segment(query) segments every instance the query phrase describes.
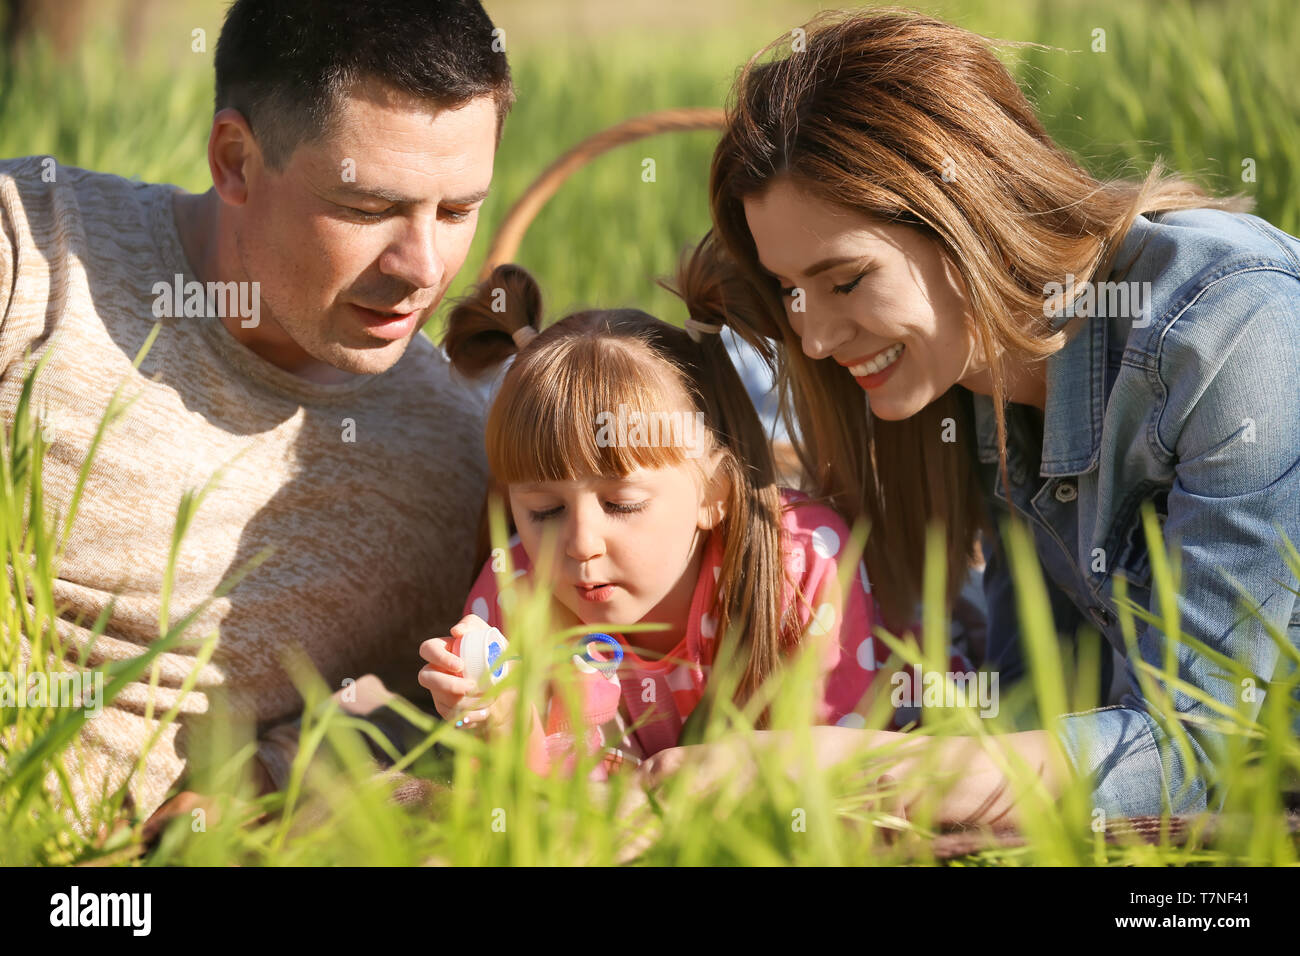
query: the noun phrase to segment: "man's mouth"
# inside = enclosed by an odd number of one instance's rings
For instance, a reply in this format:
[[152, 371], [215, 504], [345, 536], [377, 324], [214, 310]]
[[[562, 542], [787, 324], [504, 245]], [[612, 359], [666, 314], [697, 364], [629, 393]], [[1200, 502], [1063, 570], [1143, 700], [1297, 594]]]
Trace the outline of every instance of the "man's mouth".
[[424, 310], [420, 309], [403, 312], [386, 309], [375, 309], [355, 304], [351, 305], [372, 334], [385, 339], [399, 339], [404, 337], [417, 327]]
[[385, 317], [393, 319], [409, 316], [409, 315], [423, 313], [429, 306], [424, 306], [409, 308], [405, 308], [401, 306], [393, 308], [387, 307], [371, 307], [358, 305], [359, 308], [366, 312], [372, 313], [379, 317]]

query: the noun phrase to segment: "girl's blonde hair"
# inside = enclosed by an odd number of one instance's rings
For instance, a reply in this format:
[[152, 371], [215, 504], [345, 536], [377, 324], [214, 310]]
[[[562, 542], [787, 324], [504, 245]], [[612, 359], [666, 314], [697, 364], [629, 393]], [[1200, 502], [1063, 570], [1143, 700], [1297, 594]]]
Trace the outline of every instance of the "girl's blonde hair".
[[[866, 559], [882, 614], [891, 629], [906, 626], [920, 595], [926, 525], [937, 520], [945, 528], [949, 603], [965, 583], [980, 527], [989, 527], [977, 474], [971, 393], [957, 385], [906, 421], [875, 420], [852, 375], [832, 359], [810, 360], [802, 353], [774, 279], [761, 268], [742, 204], [781, 178], [820, 198], [885, 222], [906, 224], [935, 240], [959, 271], [968, 291], [977, 345], [988, 358], [994, 391], [1000, 469], [1006, 482], [1006, 358], [1036, 362], [1058, 350], [1078, 329], [1077, 323], [1055, 332], [1044, 317], [1044, 289], [1068, 275], [1105, 277], [1129, 228], [1139, 213], [1200, 207], [1248, 211], [1249, 198], [1217, 199], [1156, 163], [1144, 181], [1097, 181], [1050, 139], [1021, 90], [982, 36], [912, 11], [886, 7], [865, 12], [823, 14], [808, 24], [803, 48], [766, 63], [758, 60], [785, 42], [782, 37], [753, 56], [738, 78], [711, 170], [710, 203], [718, 239], [766, 304], [737, 318], [736, 330], [757, 346], [763, 337], [782, 342], [779, 378], [784, 415], [799, 422], [796, 450], [811, 485], [851, 521], [864, 517], [871, 526]], [[941, 441], [945, 418], [957, 422], [959, 442]]]
[[[741, 673], [734, 701], [741, 706], [776, 669], [780, 650], [799, 639], [798, 617], [781, 607], [785, 573], [780, 540], [781, 505], [772, 455], [764, 429], [718, 334], [704, 334], [697, 343], [686, 332], [636, 309], [582, 310], [542, 328], [542, 297], [535, 279], [519, 265], [503, 265], [451, 310], [443, 344], [453, 365], [465, 375], [476, 376], [515, 354], [486, 420], [486, 452], [496, 494], [512, 483], [575, 480], [595, 475], [621, 477], [637, 470], [692, 464], [707, 478], [703, 465], [719, 452], [716, 477], [726, 482], [725, 512], [714, 532], [722, 535], [722, 567], [718, 578], [717, 633], [739, 642], [736, 658]], [[752, 289], [735, 284], [736, 268], [721, 268], [711, 234], [682, 260], [676, 291], [697, 321], [720, 326]], [[703, 413], [703, 448], [663, 442], [650, 446], [601, 443], [595, 423], [601, 413], [617, 414], [620, 406], [643, 416], [668, 412]], [[525, 327], [540, 331], [519, 349], [514, 334]]]

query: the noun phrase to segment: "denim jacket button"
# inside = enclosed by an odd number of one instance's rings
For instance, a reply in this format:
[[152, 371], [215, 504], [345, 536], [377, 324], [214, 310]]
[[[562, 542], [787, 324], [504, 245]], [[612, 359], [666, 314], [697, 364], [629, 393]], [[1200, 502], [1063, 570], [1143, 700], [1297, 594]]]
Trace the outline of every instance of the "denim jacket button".
[[1077, 486], [1072, 482], [1062, 482], [1055, 487], [1054, 495], [1057, 501], [1063, 503], [1067, 503], [1073, 501], [1077, 496]]

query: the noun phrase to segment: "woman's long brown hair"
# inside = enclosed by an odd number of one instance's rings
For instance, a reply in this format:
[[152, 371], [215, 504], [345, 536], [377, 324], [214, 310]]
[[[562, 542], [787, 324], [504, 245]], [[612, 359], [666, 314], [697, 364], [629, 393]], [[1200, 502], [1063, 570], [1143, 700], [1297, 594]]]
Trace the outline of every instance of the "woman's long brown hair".
[[[796, 450], [814, 492], [828, 498], [850, 522], [864, 517], [870, 526], [865, 559], [886, 624], [896, 630], [909, 623], [920, 594], [927, 524], [941, 522], [946, 538], [949, 603], [965, 581], [986, 514], [977, 475], [970, 392], [958, 385], [904, 422], [873, 419], [860, 387], [834, 359], [808, 360], [788, 320], [777, 282], [761, 268], [743, 206], [780, 178], [821, 199], [879, 220], [916, 228], [937, 242], [959, 271], [969, 296], [976, 344], [988, 358], [994, 392], [1000, 469], [1006, 482], [1006, 362], [1038, 362], [1059, 349], [1079, 326], [1054, 331], [1044, 316], [1044, 288], [1072, 276], [1105, 278], [1127, 231], [1139, 214], [1187, 208], [1251, 209], [1248, 197], [1217, 198], [1156, 163], [1145, 180], [1096, 180], [1050, 139], [1023, 93], [984, 37], [914, 11], [887, 8], [821, 15], [792, 37], [782, 37], [753, 56], [738, 78], [711, 169], [710, 202], [718, 240], [769, 305], [748, 313], [762, 318], [736, 330], [757, 346], [764, 336], [782, 343], [779, 378], [784, 415], [799, 422]], [[941, 441], [945, 418], [956, 422], [958, 441]], [[785, 55], [760, 63], [772, 50]]]

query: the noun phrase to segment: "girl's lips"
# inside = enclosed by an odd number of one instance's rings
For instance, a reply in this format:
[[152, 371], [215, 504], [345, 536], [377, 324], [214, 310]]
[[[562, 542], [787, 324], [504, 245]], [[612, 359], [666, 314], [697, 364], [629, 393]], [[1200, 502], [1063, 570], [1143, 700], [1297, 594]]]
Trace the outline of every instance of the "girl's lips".
[[579, 596], [583, 600], [595, 603], [602, 603], [612, 599], [615, 585], [607, 583], [595, 586], [576, 585], [575, 588]]

